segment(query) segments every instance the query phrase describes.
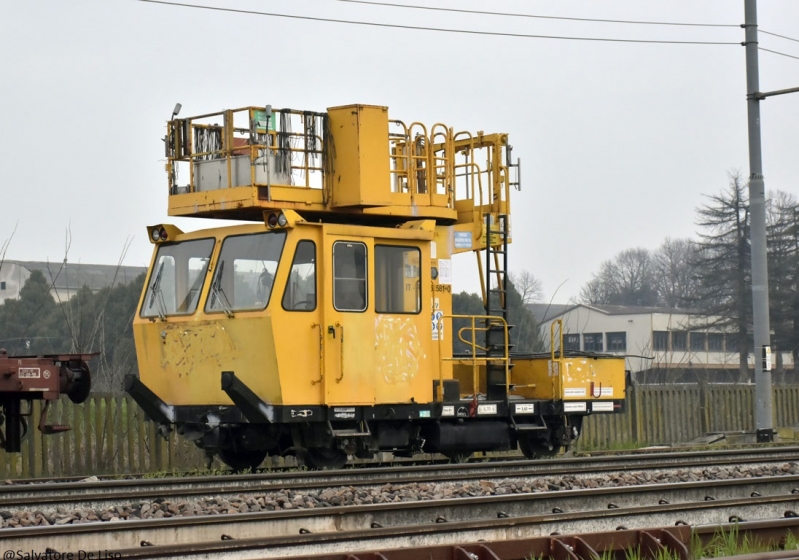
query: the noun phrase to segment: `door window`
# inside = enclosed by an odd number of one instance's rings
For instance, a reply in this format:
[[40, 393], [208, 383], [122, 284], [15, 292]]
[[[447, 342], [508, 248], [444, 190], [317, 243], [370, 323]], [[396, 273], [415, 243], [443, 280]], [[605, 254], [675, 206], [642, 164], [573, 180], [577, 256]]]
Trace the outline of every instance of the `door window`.
[[375, 308], [378, 313], [419, 313], [421, 309], [420, 276], [420, 252], [419, 248], [378, 245], [375, 249]]
[[365, 311], [367, 307], [367, 284], [366, 280], [367, 260], [366, 246], [362, 243], [341, 241], [333, 243], [333, 304], [335, 309], [339, 311], [360, 312]]

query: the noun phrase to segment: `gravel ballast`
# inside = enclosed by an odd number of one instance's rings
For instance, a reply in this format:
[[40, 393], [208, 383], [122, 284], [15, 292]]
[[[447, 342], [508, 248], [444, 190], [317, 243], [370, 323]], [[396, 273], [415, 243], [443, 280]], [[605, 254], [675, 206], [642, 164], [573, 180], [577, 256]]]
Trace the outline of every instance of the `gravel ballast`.
[[152, 501], [134, 501], [102, 510], [57, 508], [31, 511], [0, 511], [2, 527], [7, 528], [104, 522], [115, 522], [131, 519], [154, 519], [187, 516], [213, 515], [328, 507], [460, 498], [610, 487], [764, 477], [799, 474], [799, 463], [788, 463], [741, 467], [731, 466], [696, 468], [665, 469], [654, 471], [636, 471], [597, 475], [581, 475], [521, 477], [463, 482], [412, 483], [385, 484], [381, 486], [333, 487], [322, 490], [269, 492], [196, 500], [172, 500], [158, 498]]

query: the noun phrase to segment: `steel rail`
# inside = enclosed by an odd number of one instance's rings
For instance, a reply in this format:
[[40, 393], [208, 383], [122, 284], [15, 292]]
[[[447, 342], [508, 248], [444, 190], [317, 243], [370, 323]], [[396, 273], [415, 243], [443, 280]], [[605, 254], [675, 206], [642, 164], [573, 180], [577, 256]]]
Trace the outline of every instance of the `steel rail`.
[[407, 467], [388, 467], [381, 469], [349, 469], [329, 471], [290, 472], [187, 477], [104, 480], [93, 482], [54, 482], [31, 484], [15, 484], [0, 486], [0, 510], [12, 512], [25, 510], [29, 511], [60, 506], [75, 509], [105, 509], [124, 502], [162, 499], [179, 500], [196, 500], [243, 494], [262, 494], [266, 492], [323, 490], [334, 487], [362, 487], [418, 483], [488, 481], [521, 478], [529, 479], [545, 476], [588, 476], [612, 472], [673, 469], [727, 465], [755, 465], [789, 461], [799, 457], [799, 448], [763, 448], [747, 450], [722, 450], [718, 452], [660, 453], [642, 456], [594, 457], [539, 461], [515, 461]]
[[[471, 469], [478, 465], [519, 465], [523, 464], [538, 465], [549, 465], [554, 469], [559, 464], [579, 464], [605, 461], [623, 463], [631, 459], [647, 461], [650, 456], [654, 461], [657, 457], [683, 459], [731, 456], [730, 462], [739, 457], [746, 459], [750, 457], [762, 456], [771, 462], [772, 458], [799, 459], [799, 446], [783, 444], [755, 445], [710, 449], [706, 446], [694, 446], [674, 448], [666, 447], [650, 447], [620, 451], [600, 450], [583, 452], [546, 459], [525, 459], [519, 454], [490, 454], [483, 457], [476, 457], [467, 463], [451, 463], [449, 459], [395, 459], [389, 462], [363, 462], [351, 464], [340, 470], [314, 471], [303, 471], [303, 475], [324, 477], [333, 472], [351, 472], [368, 473], [375, 470], [383, 472], [401, 472], [433, 468], [457, 470]], [[205, 475], [189, 472], [176, 471], [159, 473], [155, 477], [153, 473], [129, 473], [119, 474], [7, 479], [5, 486], [14, 486], [30, 484], [84, 482], [89, 478], [104, 481], [182, 478], [196, 479]], [[255, 472], [239, 473], [228, 471], [226, 475], [234, 475], [240, 478], [251, 477], [259, 478], [297, 475], [304, 467], [296, 466], [277, 466], [259, 469]]]
[[[427, 469], [439, 469], [443, 472], [485, 468], [489, 465], [500, 468], [504, 465], [515, 467], [527, 465], [557, 469], [559, 465], [597, 464], [601, 468], [605, 462], [623, 464], [633, 459], [642, 462], [662, 460], [666, 462], [672, 457], [675, 461], [692, 460], [714, 460], [729, 457], [728, 461], [732, 463], [739, 459], [747, 460], [762, 456], [766, 461], [799, 459], [799, 446], [778, 445], [770, 444], [718, 449], [708, 449], [707, 445], [699, 448], [676, 448], [652, 447], [620, 451], [594, 451], [548, 459], [525, 459], [518, 455], [487, 456], [473, 459], [467, 463], [452, 463], [448, 460], [397, 460], [390, 462], [357, 463], [338, 470], [314, 471], [303, 471], [301, 466], [288, 466], [259, 469], [255, 472], [237, 473], [230, 471], [219, 476], [235, 476], [240, 479], [260, 479], [298, 476], [322, 478], [333, 473], [346, 473], [350, 476], [368, 476], [371, 471], [388, 472], [401, 475]], [[10, 479], [1, 488], [35, 484], [81, 482], [85, 484], [89, 478], [97, 482], [130, 480], [135, 481], [177, 478], [199, 479], [214, 476], [179, 471], [160, 473], [156, 476], [151, 473], [131, 473], [112, 475], [49, 477]]]
[[772, 497], [770, 509], [763, 498], [750, 498], [750, 504], [731, 499], [728, 503], [716, 502], [702, 502], [672, 506], [642, 507], [586, 512], [570, 515], [531, 516], [523, 518], [483, 520], [467, 522], [431, 524], [324, 533], [307, 533], [294, 536], [227, 540], [176, 545], [115, 549], [107, 551], [127, 560], [145, 560], [180, 557], [188, 560], [215, 559], [307, 558], [316, 554], [340, 553], [346, 556], [362, 550], [377, 550], [422, 547], [444, 544], [491, 542], [545, 535], [586, 532], [609, 532], [618, 529], [642, 529], [656, 525], [668, 526], [677, 523], [717, 526], [731, 517], [743, 514], [773, 523], [779, 522], [782, 515], [782, 504], [792, 500], [785, 497]]
[[[14, 549], [37, 550], [45, 547], [59, 551], [136, 549], [142, 542], [168, 548], [180, 545], [187, 550], [199, 543], [208, 543], [203, 550], [215, 550], [225, 538], [236, 540], [235, 546], [285, 546], [288, 554], [309, 554], [311, 550], [297, 552], [295, 545], [306, 547], [316, 539], [347, 543], [346, 548], [361, 538], [366, 544], [359, 548], [386, 547], [389, 540], [396, 546], [408, 546], [407, 538], [437, 539], [452, 529], [451, 542], [462, 542], [473, 531], [483, 531], [478, 539], [515, 538], [532, 534], [607, 530], [622, 525], [630, 527], [640, 526], [642, 515], [650, 526], [674, 524], [678, 519], [690, 524], [715, 523], [736, 515], [739, 519], [780, 517], [799, 508], [799, 476], [784, 476], [606, 488], [380, 504], [172, 518], [9, 529], [0, 530], [0, 548], [13, 544]], [[270, 536], [266, 545], [262, 544], [264, 534]], [[132, 552], [125, 550], [122, 558], [128, 558]], [[515, 530], [525, 526], [523, 534]], [[312, 533], [311, 540], [302, 540]]]
[[[595, 560], [599, 558], [628, 558], [632, 555], [643, 560], [659, 560], [663, 558], [691, 559], [696, 539], [704, 546], [718, 539], [720, 535], [736, 534], [740, 540], [772, 546], [778, 550], [715, 559], [720, 560], [781, 560], [799, 557], [799, 551], [785, 549], [787, 537], [799, 533], [799, 519], [789, 519], [700, 526], [677, 526], [566, 535], [555, 535], [498, 541], [487, 543], [470, 543], [407, 548], [342, 554], [326, 554], [301, 557], [305, 559], [322, 560], [416, 560], [421, 557], [430, 560], [528, 560], [532, 558], [548, 558], [568, 560]], [[300, 560], [296, 557], [287, 560]]]
[[[595, 560], [599, 558], [628, 558], [633, 556], [642, 560], [660, 560], [664, 558], [691, 560], [697, 541], [703, 553], [707, 546], [718, 542], [722, 535], [737, 535], [739, 544], [744, 541], [773, 550], [730, 557], [713, 557], [717, 560], [783, 560], [799, 557], [799, 551], [786, 549], [788, 535], [799, 535], [799, 518], [696, 526], [687, 525], [564, 535], [560, 534], [538, 537], [478, 543], [464, 543], [339, 554], [324, 554], [301, 557], [307, 560], [416, 560], [420, 558], [431, 560], [528, 560], [532, 558], [549, 558], [567, 560]], [[295, 556], [287, 560], [300, 560]]]

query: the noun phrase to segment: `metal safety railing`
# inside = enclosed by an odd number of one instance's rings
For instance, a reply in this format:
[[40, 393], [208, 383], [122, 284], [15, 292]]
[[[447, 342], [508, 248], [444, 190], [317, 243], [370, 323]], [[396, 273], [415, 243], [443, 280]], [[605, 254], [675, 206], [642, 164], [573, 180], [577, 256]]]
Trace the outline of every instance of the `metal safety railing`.
[[[509, 396], [511, 387], [510, 370], [510, 349], [509, 328], [507, 323], [502, 317], [487, 315], [441, 315], [434, 323], [436, 330], [435, 336], [438, 342], [439, 356], [439, 375], [438, 392], [434, 397], [435, 402], [443, 402], [444, 363], [466, 363], [471, 365], [472, 369], [473, 394], [476, 399], [480, 386], [480, 365], [487, 367], [492, 363], [499, 362], [504, 366], [505, 394]], [[441, 346], [445, 338], [445, 320], [453, 320], [453, 325], [455, 319], [463, 319], [468, 320], [470, 324], [459, 329], [457, 333], [458, 339], [470, 348], [468, 357], [460, 356], [446, 357]], [[488, 348], [477, 344], [477, 333], [486, 332], [497, 325], [501, 325], [503, 332], [503, 355], [488, 355]], [[466, 332], [472, 333], [470, 339], [463, 338]], [[478, 355], [478, 350], [483, 353]], [[478, 325], [479, 321], [483, 325]]]
[[[183, 118], [174, 118], [168, 122], [165, 146], [169, 191], [172, 195], [244, 186], [270, 187], [274, 185], [321, 189], [324, 204], [333, 199], [332, 190], [336, 188], [333, 171], [336, 151], [328, 113], [251, 106]], [[389, 176], [386, 184], [392, 204], [458, 209], [458, 222], [481, 223], [483, 213], [509, 214], [511, 179], [510, 148], [506, 134], [456, 132], [440, 122], [428, 127], [418, 121], [407, 124], [399, 120], [389, 120], [385, 140], [388, 144]], [[258, 194], [271, 201], [272, 188], [266, 188]], [[482, 237], [475, 244], [484, 245]], [[474, 215], [466, 214], [470, 207]]]
[[[415, 122], [408, 125], [399, 120], [391, 120], [389, 124], [400, 130], [389, 134], [389, 152], [392, 193], [407, 193], [414, 204], [446, 205], [452, 209], [457, 200], [473, 200], [475, 207], [488, 206], [495, 212], [508, 213], [510, 182], [507, 149], [507, 136], [503, 134], [473, 135], [468, 132], [456, 132], [440, 123], [434, 124], [429, 130], [421, 123]], [[478, 161], [486, 161], [482, 168]]]
[[[196, 116], [184, 119], [173, 119], [167, 123], [166, 152], [170, 194], [197, 191], [197, 164], [222, 161], [227, 179], [221, 188], [237, 186], [233, 171], [234, 163], [237, 157], [248, 156], [250, 165], [248, 180], [237, 182], [250, 185], [269, 184], [271, 175], [277, 184], [321, 188], [321, 175], [325, 170], [326, 161], [324, 144], [327, 136], [327, 114], [287, 109], [273, 109], [269, 107], [246, 107]], [[187, 184], [179, 185], [178, 165], [181, 161], [189, 164], [189, 179]], [[260, 164], [267, 170], [265, 182], [256, 168]], [[315, 171], [320, 173], [318, 184], [312, 184], [311, 176]]]

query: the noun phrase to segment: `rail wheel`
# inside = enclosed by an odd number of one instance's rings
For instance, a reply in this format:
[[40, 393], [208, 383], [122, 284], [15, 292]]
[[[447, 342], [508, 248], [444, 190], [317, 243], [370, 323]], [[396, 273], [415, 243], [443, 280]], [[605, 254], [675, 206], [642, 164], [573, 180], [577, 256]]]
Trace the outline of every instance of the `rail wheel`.
[[264, 460], [267, 454], [267, 449], [262, 449], [248, 450], [232, 447], [227, 448], [219, 448], [218, 453], [221, 461], [235, 471], [255, 470]]
[[78, 364], [72, 363], [64, 368], [66, 370], [61, 374], [66, 376], [68, 380], [67, 387], [67, 394], [69, 398], [73, 403], [78, 404], [85, 402], [89, 395], [91, 387], [91, 375], [87, 363], [82, 361]]
[[538, 439], [526, 438], [519, 438], [519, 447], [525, 457], [530, 459], [539, 458], [550, 458], [556, 456], [562, 448], [559, 446], [554, 446]]
[[339, 469], [345, 466], [347, 462], [348, 456], [343, 450], [332, 448], [312, 448], [306, 449], [305, 460], [307, 465], [312, 468], [319, 469]]

